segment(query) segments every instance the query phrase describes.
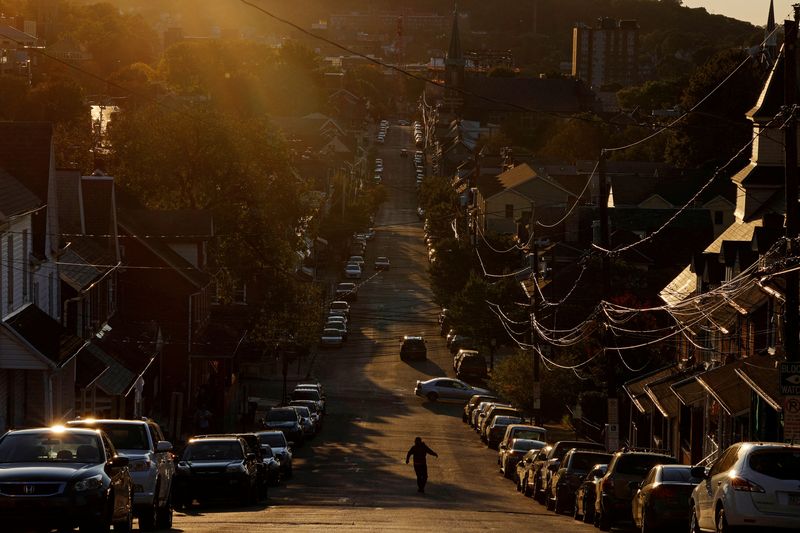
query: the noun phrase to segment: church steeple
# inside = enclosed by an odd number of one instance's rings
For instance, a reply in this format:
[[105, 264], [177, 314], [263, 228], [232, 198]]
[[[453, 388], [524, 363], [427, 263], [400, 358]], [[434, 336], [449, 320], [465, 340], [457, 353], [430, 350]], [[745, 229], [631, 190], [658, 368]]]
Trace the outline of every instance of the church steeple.
[[770, 63], [777, 57], [777, 36], [774, 11], [774, 0], [770, 0], [769, 14], [765, 31], [765, 39], [763, 47], [764, 54]]
[[455, 65], [459, 64], [463, 64], [464, 61], [460, 38], [460, 33], [458, 24], [459, 14], [456, 6], [454, 10], [450, 42], [447, 56], [446, 63]]

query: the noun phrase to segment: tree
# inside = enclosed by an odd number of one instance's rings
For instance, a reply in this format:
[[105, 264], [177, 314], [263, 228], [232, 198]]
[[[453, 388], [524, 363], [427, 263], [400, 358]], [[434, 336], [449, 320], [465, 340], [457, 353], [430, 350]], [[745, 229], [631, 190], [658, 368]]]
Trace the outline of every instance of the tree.
[[733, 157], [752, 135], [752, 125], [744, 115], [755, 103], [765, 75], [754, 61], [749, 61], [730, 78], [722, 84], [726, 77], [736, 70], [745, 58], [745, 53], [737, 50], [728, 50], [715, 56], [692, 75], [681, 99], [681, 106], [685, 109], [690, 109], [716, 89], [713, 94], [671, 132], [667, 148], [668, 162], [681, 167], [698, 166], [707, 162], [722, 163]]

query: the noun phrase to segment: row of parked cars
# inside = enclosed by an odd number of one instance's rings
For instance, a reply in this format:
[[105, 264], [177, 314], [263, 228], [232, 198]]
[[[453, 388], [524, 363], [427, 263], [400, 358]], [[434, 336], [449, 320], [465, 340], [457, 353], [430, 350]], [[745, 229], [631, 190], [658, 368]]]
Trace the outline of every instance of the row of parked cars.
[[734, 526], [753, 526], [797, 531], [800, 527], [800, 446], [778, 443], [737, 443], [725, 450], [708, 467], [683, 465], [666, 451], [624, 448], [610, 453], [600, 443], [568, 440], [547, 444], [545, 429], [525, 424], [521, 411], [489, 394], [473, 396], [465, 405], [463, 419], [473, 427], [490, 448], [497, 446], [499, 471], [506, 477], [514, 481], [518, 490], [557, 513], [569, 514], [606, 532], [616, 526], [632, 524], [644, 533], [660, 530], [688, 530], [692, 533], [707, 531], [731, 531]]

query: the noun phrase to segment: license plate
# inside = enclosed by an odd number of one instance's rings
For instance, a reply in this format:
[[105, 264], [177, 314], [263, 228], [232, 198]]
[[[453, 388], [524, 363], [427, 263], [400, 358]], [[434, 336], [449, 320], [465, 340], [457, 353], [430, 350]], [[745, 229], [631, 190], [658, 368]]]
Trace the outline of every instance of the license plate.
[[793, 494], [789, 494], [789, 504], [795, 506], [800, 506], [800, 493], [791, 493]]

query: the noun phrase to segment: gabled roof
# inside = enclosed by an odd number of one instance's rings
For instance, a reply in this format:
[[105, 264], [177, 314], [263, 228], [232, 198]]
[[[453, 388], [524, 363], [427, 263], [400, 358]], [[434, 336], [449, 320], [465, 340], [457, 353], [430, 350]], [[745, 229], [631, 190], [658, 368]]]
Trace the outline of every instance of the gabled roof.
[[[785, 50], [782, 46], [777, 58], [763, 87], [756, 104], [746, 115], [755, 122], [763, 123], [768, 122], [774, 118], [780, 111], [784, 103], [784, 77]], [[798, 73], [800, 76], [800, 69]]]
[[48, 199], [48, 188], [50, 172], [52, 128], [51, 123], [39, 122], [0, 122], [0, 168], [4, 169], [35, 195], [45, 204]]
[[[193, 235], [194, 239], [207, 237], [202, 233], [209, 230], [201, 225], [192, 229], [183, 225], [188, 220], [192, 220], [191, 216], [185, 218], [180, 216], [172, 217], [169, 212], [163, 212], [138, 209], [125, 209], [119, 208], [117, 213], [119, 226], [198, 289], [206, 287], [210, 282], [210, 277], [205, 272], [198, 269], [170, 247], [164, 237], [168, 235]], [[172, 222], [181, 221], [170, 227], [162, 228], [156, 224], [162, 218]], [[169, 239], [175, 242], [180, 241], [179, 238]]]
[[722, 249], [722, 244], [726, 241], [744, 241], [749, 242], [752, 240], [755, 230], [763, 225], [763, 221], [759, 218], [750, 222], [740, 223], [735, 223], [730, 226], [715, 240], [705, 249], [705, 253], [712, 253], [719, 254]]
[[88, 237], [77, 236], [70, 239], [70, 243], [59, 260], [59, 277], [73, 289], [79, 292], [89, 287], [95, 281], [117, 266], [115, 257], [111, 256], [109, 251], [100, 246], [95, 240]]
[[45, 204], [22, 184], [7, 172], [0, 168], [0, 221], [35, 210], [43, 206]]
[[5, 319], [2, 324], [17, 337], [33, 349], [35, 353], [48, 361], [52, 367], [60, 367], [76, 355], [85, 344], [83, 340], [76, 336], [68, 333], [66, 329], [58, 322], [36, 306], [32, 304], [27, 305]]
[[0, 24], [0, 36], [8, 39], [12, 44], [11, 48], [35, 45], [37, 39], [36, 37], [9, 25], [4, 24]]

